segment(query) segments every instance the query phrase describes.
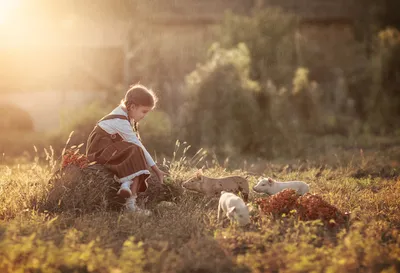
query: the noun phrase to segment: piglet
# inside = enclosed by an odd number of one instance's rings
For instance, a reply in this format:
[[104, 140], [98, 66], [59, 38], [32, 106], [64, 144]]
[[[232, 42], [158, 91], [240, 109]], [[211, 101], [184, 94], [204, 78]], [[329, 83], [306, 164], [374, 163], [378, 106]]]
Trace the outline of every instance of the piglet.
[[296, 190], [299, 195], [303, 195], [308, 192], [309, 192], [309, 185], [302, 181], [295, 181], [281, 182], [271, 179], [273, 178], [268, 177], [262, 179], [258, 181], [257, 185], [254, 186], [253, 189], [255, 192], [266, 193], [270, 195], [273, 195], [285, 189], [292, 189]]
[[218, 197], [221, 191], [227, 191], [237, 193], [241, 193], [243, 197], [244, 201], [248, 202], [249, 189], [249, 185], [247, 179], [243, 177], [239, 176], [230, 176], [219, 178], [213, 178], [204, 176], [201, 171], [198, 171], [195, 176], [192, 177], [183, 183], [182, 186], [183, 188], [204, 194], [208, 197]]
[[244, 226], [250, 223], [249, 213], [249, 209], [241, 198], [233, 193], [222, 191], [219, 201], [218, 210], [218, 214], [217, 218], [220, 222], [220, 217], [221, 209], [232, 222], [236, 220], [239, 226]]

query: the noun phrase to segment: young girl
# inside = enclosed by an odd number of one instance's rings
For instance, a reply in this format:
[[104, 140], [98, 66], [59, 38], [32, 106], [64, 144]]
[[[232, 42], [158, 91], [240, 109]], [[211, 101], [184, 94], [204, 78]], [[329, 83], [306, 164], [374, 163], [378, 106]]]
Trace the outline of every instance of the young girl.
[[89, 161], [104, 165], [114, 173], [118, 177], [121, 184], [118, 194], [122, 197], [126, 198], [126, 208], [131, 211], [141, 211], [136, 205], [136, 201], [137, 193], [145, 191], [147, 187], [146, 179], [151, 175], [147, 166], [153, 170], [162, 184], [165, 173], [159, 169], [146, 149], [141, 142], [138, 130], [138, 122], [145, 117], [147, 113], [153, 110], [158, 99], [152, 91], [141, 85], [134, 85], [128, 91], [118, 107], [98, 122], [89, 136], [86, 151]]

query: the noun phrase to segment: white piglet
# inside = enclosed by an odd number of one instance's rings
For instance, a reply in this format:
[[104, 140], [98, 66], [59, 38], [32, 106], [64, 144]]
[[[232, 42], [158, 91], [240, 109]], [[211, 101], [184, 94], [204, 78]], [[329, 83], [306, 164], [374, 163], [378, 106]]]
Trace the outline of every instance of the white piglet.
[[258, 182], [253, 188], [254, 191], [261, 193], [266, 193], [270, 195], [273, 195], [280, 192], [285, 189], [292, 189], [296, 190], [299, 195], [303, 195], [308, 192], [309, 192], [309, 185], [306, 183], [302, 181], [295, 181], [281, 182], [271, 179], [273, 178], [268, 177], [260, 180]]
[[231, 221], [231, 222], [236, 221], [238, 222], [239, 226], [244, 226], [250, 223], [249, 210], [247, 206], [241, 198], [233, 193], [222, 191], [219, 201], [218, 210], [218, 216], [217, 218], [219, 222], [220, 220], [221, 209]]

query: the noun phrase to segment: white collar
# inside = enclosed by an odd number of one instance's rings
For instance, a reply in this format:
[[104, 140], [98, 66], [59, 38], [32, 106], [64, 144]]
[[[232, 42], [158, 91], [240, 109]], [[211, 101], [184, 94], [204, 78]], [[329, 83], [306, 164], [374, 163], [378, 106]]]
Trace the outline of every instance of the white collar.
[[114, 114], [123, 115], [127, 117], [128, 117], [128, 113], [123, 110], [121, 105], [120, 105], [114, 109], [111, 114]]

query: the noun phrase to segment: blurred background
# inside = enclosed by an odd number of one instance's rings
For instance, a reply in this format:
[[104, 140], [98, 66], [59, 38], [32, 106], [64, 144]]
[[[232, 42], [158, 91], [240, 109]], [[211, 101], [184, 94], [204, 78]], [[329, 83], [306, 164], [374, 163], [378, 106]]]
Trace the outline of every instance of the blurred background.
[[72, 131], [71, 144], [85, 143], [88, 135], [97, 121], [116, 107], [131, 84], [140, 83], [152, 88], [160, 98], [156, 111], [150, 113], [140, 125], [141, 136], [150, 153], [160, 156], [172, 154], [177, 140], [191, 144], [193, 153], [202, 147], [221, 159], [226, 157], [272, 159], [280, 157], [293, 158], [313, 157], [317, 153], [329, 153], [331, 147], [339, 146], [344, 149], [387, 141], [400, 146], [400, 2], [396, 0], [115, 0], [0, 0], [0, 151], [4, 157], [15, 157], [33, 152], [33, 145], [40, 148], [51, 146], [57, 151], [61, 150]]

